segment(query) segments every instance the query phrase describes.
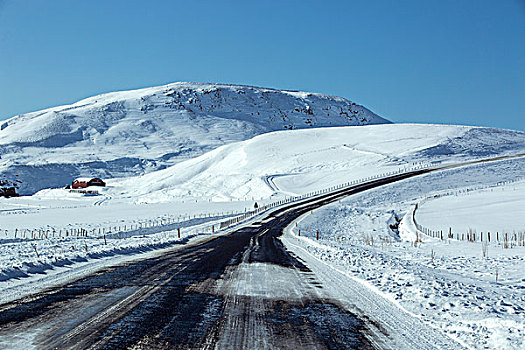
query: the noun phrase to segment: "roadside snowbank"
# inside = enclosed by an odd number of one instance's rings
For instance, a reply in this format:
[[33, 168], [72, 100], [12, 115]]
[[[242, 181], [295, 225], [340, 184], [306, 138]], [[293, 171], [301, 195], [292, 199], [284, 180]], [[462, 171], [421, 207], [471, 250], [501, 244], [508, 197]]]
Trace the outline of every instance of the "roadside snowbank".
[[[525, 264], [525, 247], [504, 248], [498, 244], [488, 245], [488, 257], [484, 258], [481, 243], [461, 242], [450, 240], [443, 241], [426, 237], [414, 247], [414, 239], [403, 241], [389, 226], [393, 217], [402, 218], [421, 199], [441, 191], [453, 189], [459, 190], [513, 179], [522, 175], [525, 168], [525, 158], [514, 160], [434, 173], [369, 191], [317, 210], [303, 218], [291, 232], [296, 237], [300, 229], [302, 238], [293, 240], [319, 259], [371, 285], [403, 308], [440, 329], [447, 334], [475, 348], [519, 349], [525, 347], [525, 280], [522, 275]], [[320, 232], [321, 240], [315, 241], [316, 231]], [[410, 226], [402, 225], [401, 230], [410, 231]], [[414, 232], [408, 238], [416, 236]]]

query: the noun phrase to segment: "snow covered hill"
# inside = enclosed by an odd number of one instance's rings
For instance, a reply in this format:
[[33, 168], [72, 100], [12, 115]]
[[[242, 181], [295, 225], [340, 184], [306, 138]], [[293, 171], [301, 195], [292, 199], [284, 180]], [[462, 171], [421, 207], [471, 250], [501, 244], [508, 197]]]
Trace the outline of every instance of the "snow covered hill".
[[253, 198], [267, 198], [275, 193], [297, 195], [340, 184], [344, 182], [390, 171], [422, 162], [436, 162], [461, 161], [493, 156], [525, 153], [525, 132], [487, 128], [420, 124], [389, 124], [354, 127], [324, 128], [286, 132], [275, 132], [258, 136], [249, 140], [224, 146], [196, 158], [182, 162], [166, 169], [128, 179], [110, 181], [114, 197], [127, 196], [149, 203], [183, 199], [189, 197], [222, 200]]
[[278, 90], [245, 86], [197, 83], [172, 83], [164, 86], [104, 94], [88, 98], [73, 104], [16, 116], [0, 124], [0, 174], [9, 179], [21, 179], [20, 193], [31, 194], [43, 188], [62, 186], [78, 176], [118, 177], [137, 175], [161, 169], [180, 161], [201, 155], [219, 146], [248, 139], [260, 134], [275, 130], [390, 123], [362, 106], [343, 98], [312, 93]]

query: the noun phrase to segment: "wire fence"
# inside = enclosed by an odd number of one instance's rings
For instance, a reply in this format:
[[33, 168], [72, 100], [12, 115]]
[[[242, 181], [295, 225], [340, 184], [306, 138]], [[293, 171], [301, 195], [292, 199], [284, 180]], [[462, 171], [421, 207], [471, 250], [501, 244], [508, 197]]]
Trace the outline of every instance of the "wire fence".
[[266, 211], [283, 205], [308, 199], [335, 191], [391, 176], [428, 168], [436, 164], [430, 163], [418, 163], [408, 167], [404, 167], [391, 171], [369, 176], [296, 196], [288, 196], [280, 200], [269, 203], [249, 211], [210, 213], [195, 214], [176, 217], [165, 216], [141, 222], [122, 224], [125, 220], [120, 220], [121, 224], [92, 227], [80, 224], [75, 227], [60, 227], [30, 228], [0, 229], [0, 243], [14, 243], [24, 241], [47, 240], [68, 240], [74, 238], [97, 238], [107, 240], [116, 239], [138, 238], [166, 231], [176, 231], [178, 238], [184, 235], [200, 233], [215, 233], [246, 221]]
[[453, 191], [449, 191], [431, 196], [424, 199], [420, 202], [416, 204], [412, 213], [412, 219], [415, 225], [417, 232], [433, 238], [443, 240], [450, 239], [460, 241], [501, 244], [505, 248], [511, 248], [517, 246], [525, 246], [525, 231], [519, 231], [513, 230], [512, 232], [502, 231], [491, 232], [487, 230], [478, 232], [478, 230], [470, 228], [465, 231], [456, 231], [449, 227], [448, 230], [438, 230], [423, 226], [416, 219], [416, 213], [422, 204], [430, 200], [455, 195], [467, 195], [476, 191], [498, 187], [501, 187], [524, 180], [525, 178], [501, 182], [491, 185], [479, 186]]

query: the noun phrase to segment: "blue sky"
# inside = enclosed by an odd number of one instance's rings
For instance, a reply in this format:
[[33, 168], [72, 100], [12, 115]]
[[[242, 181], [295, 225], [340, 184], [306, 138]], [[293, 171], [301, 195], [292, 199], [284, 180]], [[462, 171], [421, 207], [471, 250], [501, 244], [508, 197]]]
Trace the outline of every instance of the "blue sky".
[[72, 102], [98, 93], [157, 85], [177, 81], [223, 82], [319, 92], [342, 96], [364, 105], [380, 115], [396, 122], [444, 123], [489, 126], [525, 130], [525, 0], [475, 1], [446, 0], [368, 1], [161, 1], [105, 0], [73, 1], [69, 0], [29, 1], [0, 0], [0, 120], [21, 113]]

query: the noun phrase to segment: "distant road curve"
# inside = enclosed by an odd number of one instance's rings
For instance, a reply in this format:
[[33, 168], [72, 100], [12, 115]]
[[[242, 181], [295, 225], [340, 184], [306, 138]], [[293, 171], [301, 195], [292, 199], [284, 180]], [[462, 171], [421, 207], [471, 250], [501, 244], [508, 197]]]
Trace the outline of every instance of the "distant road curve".
[[262, 177], [265, 183], [272, 191], [281, 193], [286, 195], [293, 196], [297, 196], [297, 194], [281, 190], [277, 185], [274, 180], [277, 178], [282, 177], [298, 175], [294, 173], [290, 173], [288, 174], [277, 174], [267, 175]]

